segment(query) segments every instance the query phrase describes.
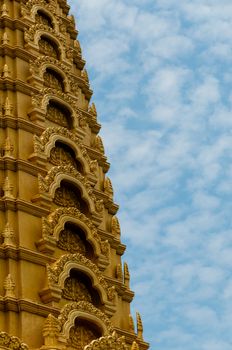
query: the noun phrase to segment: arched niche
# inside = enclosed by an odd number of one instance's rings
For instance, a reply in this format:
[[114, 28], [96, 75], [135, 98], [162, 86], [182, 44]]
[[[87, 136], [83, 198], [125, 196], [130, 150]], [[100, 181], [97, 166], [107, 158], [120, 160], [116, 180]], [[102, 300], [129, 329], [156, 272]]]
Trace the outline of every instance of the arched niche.
[[54, 99], [50, 99], [47, 105], [46, 115], [46, 119], [50, 121], [54, 126], [58, 126], [57, 125], [71, 129], [72, 127], [72, 118], [70, 109], [65, 105], [61, 103]]
[[83, 174], [84, 172], [83, 166], [81, 162], [77, 159], [76, 158], [76, 154], [72, 147], [71, 147], [66, 143], [58, 139], [50, 150], [49, 159], [48, 159], [50, 163], [54, 165], [69, 164], [76, 168], [79, 172]]
[[102, 336], [102, 329], [95, 323], [85, 319], [81, 318], [76, 318], [74, 324], [71, 328], [69, 332], [69, 338], [68, 336], [67, 346], [69, 350], [84, 350], [85, 346]]
[[87, 201], [83, 198], [81, 190], [71, 182], [64, 179], [60, 182], [59, 187], [57, 187], [54, 193], [53, 202], [53, 203], [59, 207], [64, 207], [68, 208], [70, 207], [74, 207], [81, 211], [83, 213], [88, 216], [89, 212], [89, 206]]
[[71, 222], [66, 222], [62, 230], [59, 232], [57, 244], [58, 249], [62, 251], [63, 252], [65, 251], [73, 254], [78, 253], [79, 253], [85, 256], [89, 259], [93, 260], [95, 254], [94, 253], [94, 249], [91, 243], [87, 240], [85, 231], [79, 226]]
[[44, 74], [43, 73], [44, 86], [50, 88], [51, 88], [57, 91], [64, 92], [65, 90], [63, 78], [57, 71], [49, 67], [47, 69], [46, 67]]
[[70, 270], [69, 276], [64, 280], [64, 283], [62, 291], [62, 297], [67, 300], [69, 301], [76, 302], [84, 301], [92, 304], [96, 307], [100, 307], [101, 305], [100, 297], [98, 291], [93, 287], [92, 282], [88, 275], [79, 270], [74, 268]]
[[60, 50], [58, 44], [55, 40], [50, 38], [50, 37], [45, 34], [42, 34], [39, 39], [38, 42], [39, 48], [39, 52], [43, 55], [52, 57], [59, 60], [60, 58]]
[[53, 21], [51, 17], [47, 12], [42, 9], [38, 9], [35, 14], [35, 19], [36, 23], [44, 25], [50, 28], [54, 29], [54, 26]]

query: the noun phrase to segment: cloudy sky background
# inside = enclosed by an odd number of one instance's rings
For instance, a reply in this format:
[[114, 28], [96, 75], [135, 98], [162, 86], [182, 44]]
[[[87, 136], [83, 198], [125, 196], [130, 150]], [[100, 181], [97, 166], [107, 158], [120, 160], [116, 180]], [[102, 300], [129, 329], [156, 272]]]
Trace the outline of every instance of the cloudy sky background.
[[129, 262], [132, 279], [132, 288], [137, 293], [133, 305], [133, 313], [137, 310], [142, 314], [145, 331], [145, 339], [151, 343], [151, 349], [164, 350], [232, 350], [232, 235], [231, 228], [232, 162], [232, 0], [71, 0], [70, 4], [77, 21], [79, 37], [94, 93], [93, 100], [96, 104], [102, 129], [101, 134], [111, 166], [110, 175], [114, 186], [116, 202], [120, 204], [120, 218], [123, 242], [129, 246], [125, 258]]

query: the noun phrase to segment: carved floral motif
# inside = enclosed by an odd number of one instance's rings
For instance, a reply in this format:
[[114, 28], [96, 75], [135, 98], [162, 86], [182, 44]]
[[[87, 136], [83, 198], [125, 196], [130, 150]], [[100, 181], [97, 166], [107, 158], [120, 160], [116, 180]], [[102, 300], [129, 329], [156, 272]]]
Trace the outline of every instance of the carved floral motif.
[[53, 103], [49, 103], [47, 107], [47, 109], [46, 118], [52, 122], [53, 122], [63, 127], [69, 127], [69, 122], [65, 112], [57, 105]]
[[65, 269], [65, 265], [69, 262], [76, 263], [79, 265], [82, 265], [90, 269], [94, 274], [98, 280], [99, 284], [103, 287], [106, 292], [107, 296], [110, 301], [113, 301], [115, 297], [115, 291], [114, 287], [109, 287], [108, 284], [102, 275], [102, 274], [96, 265], [80, 253], [75, 253], [77, 254], [70, 254], [64, 255], [52, 265], [47, 265], [47, 270], [48, 280], [50, 285], [55, 285], [59, 283], [59, 279], [61, 274]]
[[103, 322], [107, 329], [108, 333], [112, 333], [113, 329], [112, 325], [109, 319], [106, 315], [93, 305], [92, 304], [85, 301], [82, 301], [78, 302], [73, 302], [68, 304], [62, 309], [60, 314], [58, 318], [62, 327], [64, 326], [64, 325], [68, 320], [70, 312], [74, 310], [85, 312], [86, 314], [90, 314], [93, 315], [99, 319]]
[[20, 341], [19, 338], [15, 337], [16, 336], [11, 336], [8, 334], [4, 332], [0, 332], [0, 348], [2, 347], [7, 349], [14, 350], [28, 350], [28, 346]]
[[73, 254], [74, 253], [79, 253], [83, 255], [87, 254], [86, 253], [86, 248], [84, 243], [75, 231], [70, 229], [65, 229], [60, 232], [59, 239], [57, 246], [61, 249], [69, 252]]
[[85, 350], [109, 350], [107, 349], [114, 350], [128, 350], [128, 348], [125, 341], [125, 337], [122, 337], [118, 338], [115, 332], [111, 335], [105, 336], [98, 339], [94, 340], [88, 345], [85, 348]]
[[68, 341], [68, 345], [72, 348], [78, 350], [83, 350], [85, 346], [91, 342], [98, 337], [98, 334], [91, 329], [92, 328], [88, 328], [85, 326], [75, 326], [71, 328], [69, 337]]
[[50, 155], [49, 162], [53, 164], [54, 165], [69, 164], [75, 167], [76, 167], [76, 162], [72, 155], [67, 150], [60, 146], [57, 146], [57, 145], [51, 150]]
[[80, 209], [80, 203], [78, 195], [71, 189], [67, 187], [63, 186], [62, 186], [55, 191], [55, 195], [53, 201], [55, 204], [64, 207], [75, 207], [79, 209]]
[[79, 281], [75, 278], [72, 278], [70, 277], [66, 279], [63, 291], [63, 298], [74, 301], [86, 301], [91, 303], [92, 302], [92, 298], [90, 293], [85, 284]]
[[62, 92], [64, 90], [63, 83], [62, 79], [56, 74], [50, 70], [46, 70], [43, 76], [44, 80], [44, 84], [45, 86], [50, 88], [55, 89]]

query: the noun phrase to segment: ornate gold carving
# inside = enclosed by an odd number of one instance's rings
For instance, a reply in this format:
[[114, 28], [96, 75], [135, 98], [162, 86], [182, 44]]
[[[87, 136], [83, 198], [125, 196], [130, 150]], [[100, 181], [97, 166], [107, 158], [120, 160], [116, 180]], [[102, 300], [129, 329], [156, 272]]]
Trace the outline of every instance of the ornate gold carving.
[[14, 231], [11, 227], [9, 223], [7, 221], [7, 224], [6, 224], [4, 229], [2, 233], [3, 241], [4, 246], [13, 245], [15, 244], [14, 240], [15, 236]]
[[60, 146], [56, 146], [51, 150], [50, 155], [49, 162], [53, 164], [54, 165], [69, 164], [73, 166], [74, 167], [76, 167], [76, 162], [75, 160], [69, 152], [62, 147]]
[[81, 73], [81, 76], [84, 81], [85, 81], [88, 86], [89, 84], [89, 79], [88, 74], [86, 69], [83, 69]]
[[104, 240], [106, 241], [102, 241], [101, 244], [101, 251], [104, 256], [109, 257], [110, 247], [108, 240]]
[[62, 186], [56, 190], [55, 193], [54, 199], [54, 203], [60, 206], [67, 207], [75, 207], [79, 209], [80, 209], [80, 202], [78, 197], [74, 191], [73, 193], [73, 190], [64, 186]]
[[7, 6], [4, 2], [3, 5], [2, 5], [0, 13], [1, 13], [1, 16], [9, 16], [9, 11]]
[[113, 196], [113, 187], [111, 181], [108, 177], [106, 177], [104, 183], [104, 191], [112, 200]]
[[54, 72], [53, 72], [49, 69], [50, 70], [46, 70], [43, 77], [44, 77], [44, 84], [45, 86], [62, 92], [64, 89], [63, 82], [61, 78]]
[[87, 193], [92, 202], [95, 204], [95, 208], [98, 213], [102, 213], [103, 207], [103, 201], [101, 200], [97, 200], [96, 197], [93, 192], [93, 189], [88, 180], [78, 171], [72, 166], [70, 165], [62, 165], [51, 168], [45, 178], [41, 175], [39, 174], [38, 178], [39, 182], [39, 189], [42, 194], [43, 192], [48, 193], [53, 182], [56, 181], [56, 177], [60, 174], [71, 177], [70, 176], [79, 181], [86, 190]]
[[3, 285], [5, 292], [5, 297], [8, 297], [15, 298], [15, 284], [13, 280], [11, 275], [9, 273], [5, 280]]
[[75, 231], [70, 229], [65, 229], [60, 232], [59, 239], [57, 246], [61, 249], [69, 252], [73, 254], [74, 253], [79, 253], [83, 255], [87, 254], [86, 253], [86, 248], [84, 243]]
[[85, 301], [81, 301], [79, 302], [73, 302], [65, 305], [60, 314], [58, 318], [62, 327], [63, 327], [66, 322], [67, 322], [69, 318], [69, 314], [74, 310], [79, 311], [81, 311], [87, 314], [93, 315], [102, 321], [104, 325], [105, 325], [108, 332], [108, 333], [112, 333], [113, 329], [112, 325], [109, 319], [105, 314], [90, 303], [89, 303]]
[[1, 40], [2, 45], [6, 45], [9, 44], [9, 40], [7, 32], [4, 32]]
[[[51, 37], [54, 36], [52, 37], [58, 38], [58, 39], [65, 47], [67, 45], [65, 38], [58, 32], [54, 29], [42, 24], [38, 24], [36, 23], [35, 25], [31, 26], [29, 30], [25, 31], [24, 38], [26, 43], [30, 42], [34, 42], [36, 35], [37, 32], [49, 33]], [[47, 55], [50, 56], [50, 55], [51, 54]]]
[[71, 328], [69, 337], [68, 341], [68, 345], [73, 349], [79, 350], [83, 350], [85, 346], [98, 337], [98, 335], [92, 329], [88, 328], [85, 326], [75, 326]]
[[9, 78], [10, 77], [10, 73], [9, 68], [7, 64], [4, 64], [2, 73], [2, 77], [5, 78]]
[[111, 227], [112, 233], [115, 237], [120, 237], [121, 232], [120, 227], [120, 225], [117, 217], [115, 216], [113, 216], [112, 219]]
[[14, 198], [13, 193], [13, 186], [10, 181], [8, 177], [6, 177], [3, 185], [4, 197], [10, 198]]
[[7, 98], [6, 96], [5, 103], [3, 104], [3, 108], [4, 116], [12, 116], [13, 109], [13, 105], [11, 103], [8, 96]]
[[135, 340], [132, 344], [131, 350], [139, 350], [139, 346], [137, 342]]
[[57, 318], [56, 318], [51, 314], [50, 313], [45, 321], [43, 329], [43, 334], [45, 346], [55, 346], [57, 343], [57, 339], [59, 335], [61, 328], [60, 324]]
[[139, 313], [137, 311], [136, 315], [137, 323], [137, 335], [140, 340], [143, 340], [143, 326], [141, 317]]
[[59, 105], [53, 103], [49, 103], [47, 107], [47, 111], [46, 118], [51, 121], [65, 127], [69, 127], [69, 123], [66, 115], [64, 111], [59, 106]]
[[104, 152], [104, 148], [102, 140], [100, 136], [98, 134], [94, 139], [92, 145], [96, 150], [102, 154], [104, 154], [105, 150]]
[[88, 218], [76, 208], [72, 207], [68, 208], [59, 208], [57, 209], [46, 218], [43, 218], [42, 225], [43, 235], [47, 235], [52, 236], [54, 232], [55, 227], [58, 225], [62, 216], [68, 216], [72, 218], [72, 217], [78, 219], [86, 225], [90, 231], [92, 236], [98, 243], [100, 246], [100, 239], [98, 235], [96, 226], [92, 223], [92, 221]]
[[81, 56], [82, 52], [79, 40], [75, 39], [77, 40], [74, 40], [74, 47]]
[[70, 277], [66, 279], [63, 291], [63, 298], [74, 301], [86, 301], [91, 303], [92, 302], [92, 298], [90, 293], [85, 284], [79, 281], [75, 278]]
[[92, 115], [94, 119], [97, 119], [97, 112], [96, 107], [94, 103], [91, 103], [93, 104], [89, 107], [88, 112]]
[[39, 49], [42, 54], [46, 56], [50, 56], [56, 59], [60, 58], [59, 57], [59, 55], [57, 47], [50, 41], [45, 38], [41, 38], [39, 41]]
[[130, 313], [129, 318], [129, 330], [134, 333], [135, 331], [135, 327], [133, 317]]
[[38, 11], [35, 16], [35, 19], [38, 24], [43, 24], [41, 25], [46, 26], [52, 28], [53, 28], [53, 25], [50, 17], [40, 11]]
[[5, 141], [3, 149], [4, 151], [4, 157], [8, 157], [12, 158], [13, 154], [14, 147], [13, 146], [11, 143], [10, 139], [8, 136]]
[[8, 334], [4, 332], [0, 332], [0, 348], [2, 348], [2, 347], [6, 349], [15, 350], [28, 350], [28, 346], [20, 341], [19, 338], [15, 337], [16, 336], [11, 336]]
[[97, 279], [99, 283], [104, 289], [106, 292], [108, 299], [108, 300], [113, 301], [115, 297], [115, 288], [113, 287], [109, 287], [101, 272], [100, 271], [97, 266], [84, 256], [81, 254], [78, 253], [74, 254], [70, 254], [64, 255], [52, 265], [47, 265], [47, 269], [48, 281], [50, 286], [59, 284], [59, 278], [61, 274], [65, 269], [65, 265], [69, 262], [75, 263], [79, 265], [82, 265], [88, 268], [93, 272]]
[[117, 279], [122, 280], [123, 280], [123, 277], [122, 266], [120, 262], [116, 267], [116, 272], [115, 270], [116, 277]]
[[122, 337], [118, 338], [115, 332], [111, 335], [102, 337], [98, 339], [94, 340], [88, 345], [85, 348], [85, 350], [109, 350], [107, 349], [114, 350], [128, 350], [128, 348], [125, 341], [125, 337]]
[[124, 263], [124, 284], [128, 287], [129, 287], [130, 281], [130, 275], [128, 265], [125, 261]]
[[84, 145], [82, 143], [79, 137], [77, 136], [72, 132], [63, 127], [51, 127], [46, 129], [43, 133], [40, 138], [36, 136], [34, 136], [34, 146], [35, 152], [40, 153], [44, 153], [47, 144], [50, 143], [52, 138], [57, 135], [68, 140], [71, 140], [77, 149], [81, 156], [85, 160], [88, 165], [91, 172], [94, 173], [97, 169], [97, 161], [91, 161], [91, 160]]
[[54, 0], [50, 0], [49, 2], [46, 0], [23, 0], [23, 2], [21, 5], [21, 14], [23, 17], [28, 16], [32, 19], [32, 15], [33, 9], [35, 6], [40, 6], [40, 8], [46, 8], [46, 10], [48, 10], [52, 13], [54, 14], [56, 11], [56, 3]]

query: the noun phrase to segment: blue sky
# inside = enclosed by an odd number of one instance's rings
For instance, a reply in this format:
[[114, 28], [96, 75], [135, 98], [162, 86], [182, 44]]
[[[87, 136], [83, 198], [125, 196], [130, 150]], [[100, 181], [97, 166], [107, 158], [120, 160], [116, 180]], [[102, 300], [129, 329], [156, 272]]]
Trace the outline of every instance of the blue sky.
[[132, 288], [136, 293], [132, 308], [133, 314], [137, 309], [142, 315], [145, 331], [145, 339], [151, 343], [151, 349], [168, 350], [232, 350], [232, 235], [231, 228], [232, 162], [232, 4], [230, 0], [73, 0], [70, 4], [77, 21], [79, 37], [94, 93], [93, 100], [97, 107], [106, 153], [111, 164], [110, 176], [114, 187], [116, 202], [120, 204], [119, 216], [122, 230], [122, 239], [128, 246], [125, 260], [129, 263], [132, 279]]

